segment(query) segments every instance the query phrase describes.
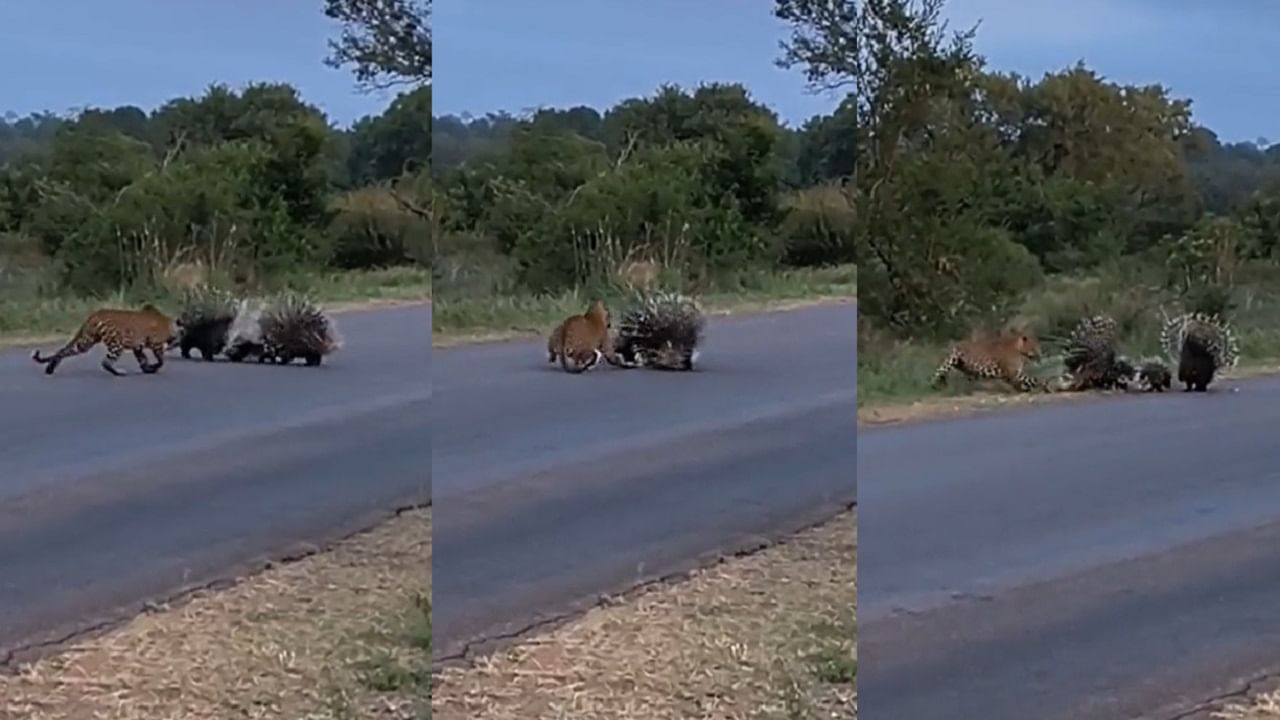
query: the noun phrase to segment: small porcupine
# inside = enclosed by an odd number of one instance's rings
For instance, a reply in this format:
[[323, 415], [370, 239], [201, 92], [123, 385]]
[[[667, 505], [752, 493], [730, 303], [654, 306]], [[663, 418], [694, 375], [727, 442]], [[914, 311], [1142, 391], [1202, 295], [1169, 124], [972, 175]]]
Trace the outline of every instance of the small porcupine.
[[692, 299], [675, 292], [659, 290], [653, 292], [639, 293], [635, 302], [622, 316], [618, 326], [618, 335], [614, 342], [614, 349], [621, 361], [634, 366], [671, 370], [692, 370], [699, 354], [697, 347], [702, 338], [705, 321], [702, 311]]
[[342, 348], [343, 342], [337, 331], [335, 322], [314, 303], [303, 295], [291, 292], [283, 292], [271, 300], [262, 311], [259, 321], [261, 331], [262, 349], [259, 361], [287, 364], [300, 357], [309, 366], [318, 366], [324, 357]]
[[1140, 390], [1160, 392], [1171, 388], [1172, 380], [1172, 375], [1167, 364], [1156, 358], [1142, 360], [1133, 372], [1134, 381]]
[[182, 310], [176, 320], [177, 336], [171, 346], [180, 346], [182, 358], [190, 359], [191, 350], [197, 349], [206, 361], [211, 360], [226, 347], [231, 327], [236, 317], [238, 306], [232, 294], [224, 290], [208, 286], [201, 286], [186, 291]]
[[1161, 343], [1171, 362], [1176, 364], [1178, 381], [1185, 385], [1185, 391], [1205, 391], [1218, 372], [1235, 367], [1239, 359], [1238, 341], [1228, 323], [1215, 315], [1200, 313], [1185, 313], [1165, 321], [1161, 334]]

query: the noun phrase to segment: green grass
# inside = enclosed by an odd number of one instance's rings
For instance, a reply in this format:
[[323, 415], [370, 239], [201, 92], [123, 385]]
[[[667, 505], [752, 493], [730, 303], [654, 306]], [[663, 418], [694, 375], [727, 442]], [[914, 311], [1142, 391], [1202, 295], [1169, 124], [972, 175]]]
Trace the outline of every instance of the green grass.
[[[544, 333], [569, 315], [583, 312], [593, 297], [602, 297], [612, 308], [625, 303], [626, 293], [618, 288], [595, 292], [577, 289], [556, 295], [535, 295], [510, 292], [498, 294], [468, 294], [444, 292], [435, 300], [433, 308], [433, 336], [435, 340], [516, 333]], [[770, 273], [745, 273], [719, 280], [713, 290], [697, 295], [706, 310], [711, 312], [761, 309], [798, 302], [856, 297], [856, 269], [852, 265], [817, 269], [799, 269]]]
[[[1055, 278], [1039, 291], [1027, 297], [1010, 319], [1028, 323], [1041, 336], [1045, 358], [1031, 367], [1033, 373], [1044, 378], [1059, 374], [1061, 367], [1050, 339], [1065, 336], [1079, 319], [1091, 313], [1108, 313], [1119, 322], [1122, 334], [1121, 351], [1133, 357], [1161, 356], [1158, 340], [1161, 308], [1172, 315], [1183, 308], [1177, 296], [1126, 276], [1106, 275], [1084, 279]], [[862, 323], [859, 328], [858, 390], [860, 408], [902, 404], [930, 397], [952, 397], [971, 393], [980, 385], [952, 372], [943, 390], [929, 388], [930, 377], [946, 353], [948, 343], [942, 341], [897, 338]], [[1241, 367], [1275, 365], [1280, 361], [1280, 267], [1253, 267], [1239, 273], [1232, 295], [1235, 307], [1226, 313], [1240, 341]]]
[[[176, 313], [178, 306], [177, 295], [161, 292], [144, 294], [119, 292], [95, 297], [74, 297], [50, 292], [48, 279], [37, 277], [0, 278], [0, 344], [50, 337], [74, 332], [89, 312], [100, 307], [135, 307], [146, 301], [156, 302], [161, 308]], [[425, 301], [431, 298], [431, 275], [427, 268], [403, 267], [378, 270], [305, 274], [301, 273], [281, 279], [262, 291], [287, 288], [304, 291], [321, 303], [338, 306], [368, 302], [403, 301]]]
[[813, 627], [813, 636], [817, 642], [817, 649], [809, 655], [807, 659], [815, 678], [821, 682], [836, 685], [841, 684], [854, 685], [857, 673], [857, 660], [849, 651], [849, 639], [854, 636], [855, 631], [851, 619], [847, 622], [823, 622]]
[[[355, 677], [364, 687], [377, 693], [415, 698], [414, 703], [422, 717], [430, 720], [431, 680], [429, 661], [432, 638], [431, 605], [430, 597], [424, 592], [412, 596], [407, 613], [396, 630], [388, 633], [371, 633], [365, 640], [365, 644], [375, 649], [354, 663]], [[334, 686], [327, 694], [327, 708], [333, 717], [344, 720], [357, 717], [347, 693]]]

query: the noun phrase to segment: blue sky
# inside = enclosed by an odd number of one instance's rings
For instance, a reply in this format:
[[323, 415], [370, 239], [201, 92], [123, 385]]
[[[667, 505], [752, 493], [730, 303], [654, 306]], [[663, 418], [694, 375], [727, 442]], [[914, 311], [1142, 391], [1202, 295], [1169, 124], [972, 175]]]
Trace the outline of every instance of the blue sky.
[[1280, 76], [1275, 73], [1277, 33], [1280, 29], [1280, 3], [1261, 0], [1238, 0], [1216, 3], [1205, 0], [1076, 0], [1069, 2], [1046, 0], [948, 0], [946, 12], [954, 29], [966, 28], [981, 18], [976, 45], [994, 69], [1012, 70], [1037, 79], [1045, 72], [1060, 69], [1081, 60], [1112, 81], [1137, 84], [1162, 83], [1177, 96], [1191, 98], [1194, 117], [1229, 141], [1252, 141], [1260, 136], [1280, 142]]
[[709, 81], [741, 82], [787, 121], [799, 123], [815, 114], [830, 112], [838, 102], [833, 96], [807, 94], [800, 71], [784, 71], [773, 66], [786, 28], [773, 18], [771, 0], [487, 0], [439, 0], [434, 7], [434, 109], [437, 114], [505, 110], [517, 113], [540, 106], [586, 105], [603, 109], [629, 97], [652, 94], [664, 81], [690, 87]]
[[[436, 112], [520, 111], [541, 105], [605, 107], [623, 98], [652, 93], [661, 82], [740, 81], [792, 123], [833, 108], [834, 98], [806, 93], [801, 76], [772, 66], [784, 29], [773, 19], [769, 0], [438, 0], [435, 8]], [[321, 12], [319, 0], [5, 0], [0, 3], [0, 63], [6, 69], [0, 87], [0, 112], [64, 111], [86, 105], [135, 104], [149, 109], [176, 95], [197, 94], [215, 80], [237, 86], [253, 80], [290, 81], [341, 124], [384, 108], [390, 96], [356, 94], [350, 74], [321, 64], [334, 29]], [[1213, 3], [1189, 0], [949, 0], [947, 14], [958, 28], [982, 18], [977, 45], [993, 67], [1036, 76], [1082, 59], [1109, 78], [1123, 82], [1160, 82], [1193, 99], [1196, 117], [1229, 140], [1280, 139], [1280, 78], [1272, 71], [1276, 28], [1280, 28], [1280, 2]]]
[[287, 81], [298, 87], [306, 100], [322, 107], [334, 121], [345, 124], [365, 114], [382, 111], [392, 96], [363, 96], [356, 93], [351, 73], [324, 66], [328, 39], [336, 35], [336, 27], [323, 14], [320, 0], [0, 0], [0, 112], [28, 113], [47, 110], [60, 113], [76, 107], [133, 104], [149, 110], [174, 97], [199, 94], [214, 81], [239, 87], [251, 81]]

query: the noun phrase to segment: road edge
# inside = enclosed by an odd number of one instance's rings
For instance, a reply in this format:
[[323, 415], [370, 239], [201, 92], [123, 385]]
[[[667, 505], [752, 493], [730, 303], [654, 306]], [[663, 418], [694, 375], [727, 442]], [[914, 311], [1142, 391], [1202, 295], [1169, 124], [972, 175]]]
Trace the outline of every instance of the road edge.
[[0, 648], [0, 673], [15, 673], [21, 666], [61, 653], [78, 641], [102, 636], [149, 612], [179, 608], [202, 592], [224, 590], [273, 567], [294, 563], [315, 555], [331, 551], [338, 545], [350, 539], [367, 533], [407, 512], [431, 508], [432, 500], [399, 502], [389, 509], [369, 511], [335, 527], [315, 541], [295, 541], [225, 567], [197, 582], [183, 585], [167, 592], [154, 594], [147, 598], [99, 613], [90, 618], [47, 630], [23, 641], [15, 647]]
[[607, 588], [589, 597], [581, 597], [563, 604], [561, 608], [517, 620], [519, 627], [513, 632], [485, 633], [462, 642], [461, 651], [440, 657], [432, 656], [431, 667], [433, 677], [448, 668], [469, 667], [485, 657], [528, 639], [542, 635], [577, 620], [593, 609], [627, 601], [656, 586], [677, 586], [690, 578], [693, 573], [744, 557], [748, 557], [787, 543], [797, 535], [822, 525], [847, 511], [853, 511], [856, 526], [857, 500], [828, 502], [794, 515], [781, 528], [761, 533], [742, 534], [716, 548], [671, 564], [663, 571], [647, 573], [639, 578]]
[[[432, 338], [432, 348], [440, 350], [527, 341], [545, 337], [545, 330], [527, 328], [487, 331], [478, 331], [474, 333], [448, 334], [439, 336], [439, 342], [433, 327]], [[822, 297], [813, 299], [780, 301], [774, 306], [766, 302], [762, 308], [748, 303], [741, 309], [719, 309], [705, 312], [706, 317], [729, 317], [736, 318], [758, 316], [797, 311], [813, 308], [849, 304], [856, 306], [857, 297]]]
[[[1042, 394], [1002, 393], [989, 392], [944, 397], [926, 396], [910, 403], [892, 403], [858, 406], [857, 430], [907, 426], [945, 421], [970, 419], [991, 414], [1016, 411], [1028, 411], [1071, 403], [1098, 402], [1123, 398], [1143, 398], [1164, 394], [1160, 393], [1113, 391], [1085, 391]], [[1280, 365], [1266, 363], [1248, 368], [1216, 382], [1235, 388], [1237, 384], [1280, 377]], [[1179, 390], [1166, 392], [1181, 394]]]

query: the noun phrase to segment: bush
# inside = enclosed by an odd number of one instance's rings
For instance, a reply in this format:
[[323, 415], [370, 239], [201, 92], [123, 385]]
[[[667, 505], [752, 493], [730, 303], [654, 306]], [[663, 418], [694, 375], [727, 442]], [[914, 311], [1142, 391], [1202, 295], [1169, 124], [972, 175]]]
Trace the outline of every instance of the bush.
[[836, 185], [823, 185], [798, 191], [789, 197], [785, 205], [786, 214], [779, 231], [783, 248], [782, 253], [784, 261], [791, 265], [806, 266], [848, 263], [854, 262], [853, 239], [855, 217], [851, 197]]

